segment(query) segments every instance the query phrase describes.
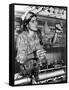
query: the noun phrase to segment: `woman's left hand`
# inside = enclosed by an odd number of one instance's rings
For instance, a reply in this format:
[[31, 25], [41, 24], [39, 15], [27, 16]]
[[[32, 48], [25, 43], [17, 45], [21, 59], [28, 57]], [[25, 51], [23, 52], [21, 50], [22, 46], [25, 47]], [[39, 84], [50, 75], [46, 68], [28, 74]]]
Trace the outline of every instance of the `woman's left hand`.
[[37, 54], [37, 58], [42, 59], [46, 56], [46, 51], [42, 49], [40, 50], [39, 50], [35, 53]]

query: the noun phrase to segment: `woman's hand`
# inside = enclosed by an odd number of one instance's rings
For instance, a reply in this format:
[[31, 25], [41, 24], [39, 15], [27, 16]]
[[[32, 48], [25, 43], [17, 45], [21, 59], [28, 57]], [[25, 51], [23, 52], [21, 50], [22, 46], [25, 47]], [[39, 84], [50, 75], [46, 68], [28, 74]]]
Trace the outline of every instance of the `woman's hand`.
[[43, 59], [46, 55], [46, 51], [42, 49], [41, 50], [37, 50], [36, 55], [37, 53], [37, 58], [39, 59]]
[[18, 63], [19, 62], [21, 64], [23, 64], [26, 60], [26, 56], [24, 55], [19, 54], [21, 55], [17, 55], [16, 59]]

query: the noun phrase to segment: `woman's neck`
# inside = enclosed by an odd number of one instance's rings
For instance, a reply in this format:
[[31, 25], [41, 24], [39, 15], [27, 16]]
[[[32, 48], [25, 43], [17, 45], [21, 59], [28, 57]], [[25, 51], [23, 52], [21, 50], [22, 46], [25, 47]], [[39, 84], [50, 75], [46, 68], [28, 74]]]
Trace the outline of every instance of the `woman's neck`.
[[30, 30], [29, 31], [28, 36], [31, 37], [35, 34], [35, 32]]

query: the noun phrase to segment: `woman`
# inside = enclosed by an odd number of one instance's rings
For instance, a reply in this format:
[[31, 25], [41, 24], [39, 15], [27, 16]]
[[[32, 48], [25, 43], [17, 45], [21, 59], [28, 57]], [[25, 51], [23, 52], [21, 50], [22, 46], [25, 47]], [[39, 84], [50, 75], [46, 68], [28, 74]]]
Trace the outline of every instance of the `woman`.
[[[40, 39], [38, 39], [42, 37], [41, 36], [40, 34], [39, 36], [40, 32], [38, 29], [37, 16], [32, 12], [28, 12], [26, 16], [25, 17], [25, 18], [23, 22], [23, 32], [20, 34], [19, 35], [16, 42], [18, 42], [16, 44], [17, 54], [16, 58], [17, 62], [21, 64], [23, 66], [26, 62], [27, 64], [29, 60], [32, 59], [31, 61], [29, 66], [24, 68], [30, 70], [33, 66], [32, 67], [33, 62], [35, 62], [33, 59], [33, 58], [37, 59], [38, 57], [39, 60], [43, 60], [44, 59], [45, 61], [45, 52], [42, 45], [41, 44]], [[21, 69], [24, 69], [22, 66]]]
[[[23, 24], [23, 32], [18, 36], [17, 41], [17, 47], [16, 45], [17, 51], [17, 61], [21, 63], [21, 64], [25, 62], [24, 61], [31, 57], [32, 59], [34, 57], [33, 53], [34, 51], [38, 51], [39, 49], [43, 54], [43, 48], [40, 44], [40, 40], [38, 34], [37, 35], [38, 31], [38, 26], [37, 19], [36, 15], [32, 12], [28, 12], [28, 13], [25, 18]], [[40, 58], [44, 57], [42, 56], [43, 57], [39, 57], [39, 54], [37, 54], [37, 57]]]

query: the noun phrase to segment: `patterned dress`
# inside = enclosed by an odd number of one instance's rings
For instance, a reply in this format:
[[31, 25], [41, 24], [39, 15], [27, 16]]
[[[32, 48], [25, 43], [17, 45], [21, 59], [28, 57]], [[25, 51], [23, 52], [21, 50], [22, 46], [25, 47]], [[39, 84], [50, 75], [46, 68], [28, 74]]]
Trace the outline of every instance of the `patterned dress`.
[[37, 34], [35, 32], [33, 36], [34, 37], [29, 37], [28, 34], [28, 32], [23, 32], [18, 36], [16, 45], [17, 51], [17, 57], [16, 58], [18, 62], [22, 62], [22, 63], [28, 59], [30, 58], [34, 58], [34, 56], [33, 52], [37, 50], [39, 50], [43, 48], [40, 44], [40, 42]]

